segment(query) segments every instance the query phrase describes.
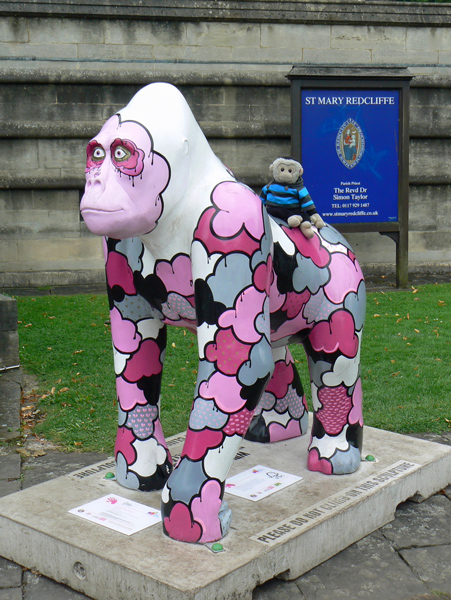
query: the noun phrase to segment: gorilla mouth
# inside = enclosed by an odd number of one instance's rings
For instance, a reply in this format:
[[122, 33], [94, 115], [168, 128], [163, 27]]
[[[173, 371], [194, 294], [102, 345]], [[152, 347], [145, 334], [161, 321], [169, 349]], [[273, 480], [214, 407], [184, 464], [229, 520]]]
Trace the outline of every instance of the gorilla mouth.
[[110, 209], [112, 210], [105, 209], [91, 208], [87, 207], [80, 210], [83, 215], [86, 214], [111, 214], [115, 213], [124, 212], [124, 209], [121, 208], [117, 209]]

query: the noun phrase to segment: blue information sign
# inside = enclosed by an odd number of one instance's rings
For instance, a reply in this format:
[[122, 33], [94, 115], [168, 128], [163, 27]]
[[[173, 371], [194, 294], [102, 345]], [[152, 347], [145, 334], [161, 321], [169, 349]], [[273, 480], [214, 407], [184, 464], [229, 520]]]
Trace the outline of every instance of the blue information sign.
[[302, 137], [301, 141], [305, 183], [319, 212], [330, 223], [398, 222], [399, 140], [400, 123], [399, 90], [301, 89]]

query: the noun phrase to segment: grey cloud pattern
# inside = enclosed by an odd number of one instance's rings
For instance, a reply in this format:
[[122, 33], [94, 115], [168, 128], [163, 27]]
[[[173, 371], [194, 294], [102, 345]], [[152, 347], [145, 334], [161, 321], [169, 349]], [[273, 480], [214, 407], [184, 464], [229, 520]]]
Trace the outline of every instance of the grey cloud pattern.
[[203, 461], [191, 461], [186, 458], [182, 458], [180, 464], [185, 463], [182, 469], [178, 468], [173, 471], [170, 478], [167, 483], [167, 487], [170, 488], [172, 500], [176, 502], [180, 501], [188, 505], [194, 496], [197, 496], [204, 482], [208, 479], [203, 469]]
[[366, 290], [365, 283], [362, 281], [359, 286], [357, 293], [351, 292], [347, 295], [344, 301], [344, 308], [350, 311], [354, 318], [356, 329], [358, 332], [362, 329], [364, 324], [366, 311]]
[[329, 269], [325, 268], [319, 268], [309, 257], [304, 257], [298, 253], [296, 257], [298, 266], [293, 273], [293, 285], [295, 290], [299, 293], [308, 288], [312, 294], [314, 294], [327, 283], [330, 277]]
[[217, 262], [214, 275], [208, 277], [208, 284], [213, 294], [214, 300], [224, 304], [228, 307], [232, 307], [236, 298], [243, 290], [251, 285], [252, 281], [252, 274], [249, 268], [249, 257], [240, 253], [233, 253], [222, 258]]

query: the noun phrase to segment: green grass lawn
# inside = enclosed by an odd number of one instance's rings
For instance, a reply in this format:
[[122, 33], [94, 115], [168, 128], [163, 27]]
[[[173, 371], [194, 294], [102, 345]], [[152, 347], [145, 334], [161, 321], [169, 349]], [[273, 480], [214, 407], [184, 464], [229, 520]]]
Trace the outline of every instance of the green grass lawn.
[[[23, 369], [38, 381], [33, 393], [24, 399], [24, 409], [38, 410], [33, 431], [66, 448], [111, 452], [114, 444], [117, 411], [108, 305], [105, 295], [64, 296], [18, 297], [20, 354]], [[368, 294], [366, 327], [364, 332], [362, 354], [362, 370], [365, 424], [399, 432], [440, 432], [451, 427], [451, 285], [428, 285], [406, 291], [380, 292]], [[168, 345], [162, 387], [162, 420], [166, 435], [172, 435], [186, 429], [196, 377], [197, 349], [195, 337], [186, 330], [170, 327], [168, 331]], [[291, 347], [309, 398], [308, 374], [303, 347]]]

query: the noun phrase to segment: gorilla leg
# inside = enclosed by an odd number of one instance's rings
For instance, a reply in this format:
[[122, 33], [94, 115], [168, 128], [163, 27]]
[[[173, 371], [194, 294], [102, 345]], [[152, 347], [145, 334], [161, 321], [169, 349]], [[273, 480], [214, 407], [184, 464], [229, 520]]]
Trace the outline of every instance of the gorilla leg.
[[285, 440], [305, 434], [308, 428], [308, 410], [305, 396], [301, 381], [289, 349], [286, 346], [272, 351], [275, 363], [275, 369], [257, 408], [246, 435], [245, 439], [260, 442], [271, 442]]
[[362, 390], [359, 364], [361, 333], [356, 333], [358, 345], [355, 357], [348, 357], [336, 352], [332, 354], [315, 352], [308, 341], [309, 366], [314, 414], [311, 441], [309, 446], [308, 467], [310, 471], [318, 471], [328, 474], [343, 474], [355, 472], [360, 465], [363, 430], [362, 403]]

